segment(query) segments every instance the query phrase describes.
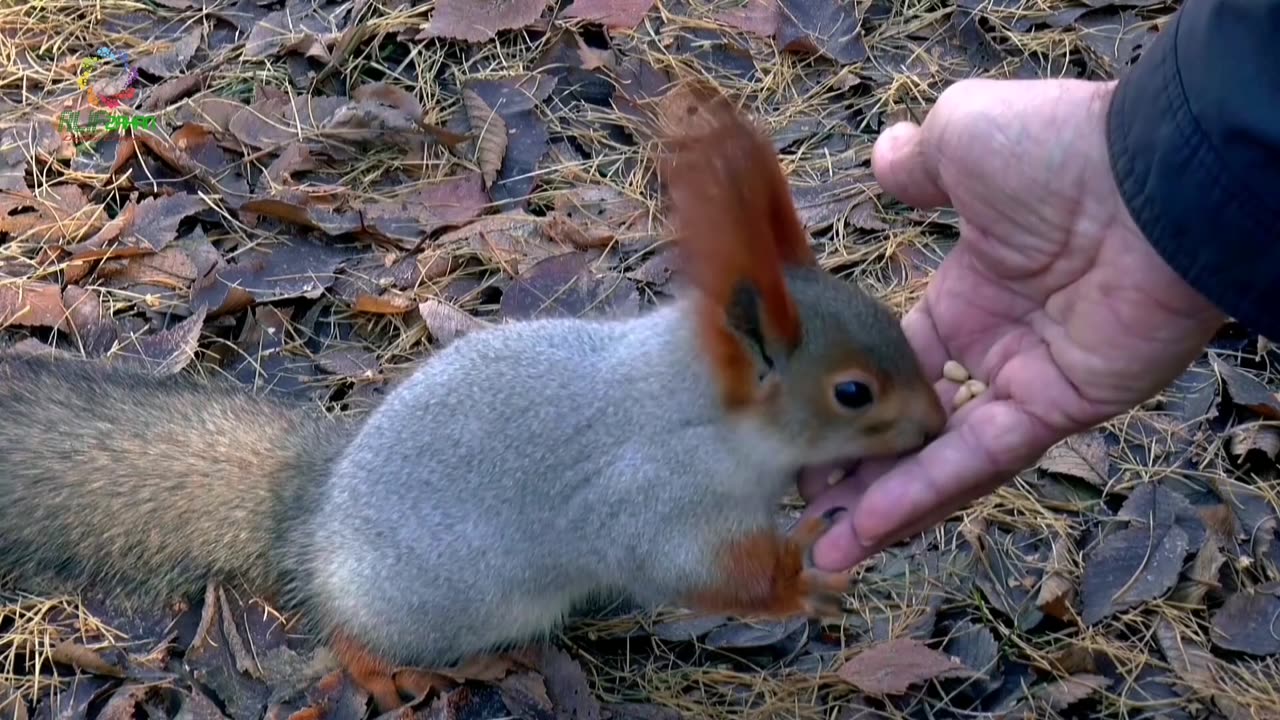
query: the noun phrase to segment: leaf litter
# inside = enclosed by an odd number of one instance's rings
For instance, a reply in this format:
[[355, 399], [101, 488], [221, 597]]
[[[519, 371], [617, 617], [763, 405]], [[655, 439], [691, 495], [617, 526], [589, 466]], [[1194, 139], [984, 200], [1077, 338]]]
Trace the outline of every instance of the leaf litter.
[[[826, 267], [866, 283], [901, 313], [915, 301], [959, 227], [954, 214], [913, 211], [881, 193], [869, 168], [869, 147], [887, 121], [921, 117], [947, 84], [964, 77], [1120, 77], [1165, 23], [1173, 4], [1161, 1], [848, 3], [837, 0], [517, 0], [510, 2], [192, 2], [176, 0], [92, 12], [66, 0], [44, 0], [17, 8], [23, 22], [0, 29], [0, 42], [21, 70], [0, 81], [0, 346], [6, 354], [51, 353], [169, 373], [219, 373], [258, 391], [305, 396], [336, 412], [363, 413], [417, 360], [469, 333], [518, 317], [637, 314], [680, 290], [679, 260], [665, 242], [659, 190], [648, 163], [655, 111], [679, 106], [675, 82], [694, 74], [715, 79], [767, 128], [782, 159], [802, 221]], [[617, 608], [584, 617], [522, 660], [485, 665], [410, 711], [424, 717], [740, 718], [911, 718], [1054, 713], [1074, 717], [1264, 718], [1280, 703], [1277, 619], [1280, 355], [1245, 332], [1227, 332], [1154, 402], [1057, 444], [1034, 468], [925, 533], [888, 549], [859, 568], [843, 617], [820, 621], [695, 616]], [[0, 710], [19, 718], [256, 720], [269, 717], [373, 717], [369, 698], [267, 606], [222, 587], [177, 606], [125, 614], [106, 601], [9, 594], [0, 605]], [[93, 76], [95, 92], [137, 91], [121, 112], [155, 114], [155, 125], [119, 133], [59, 130], [61, 112], [92, 112], [75, 81], [79, 59], [125, 43], [138, 76], [111, 62]]]

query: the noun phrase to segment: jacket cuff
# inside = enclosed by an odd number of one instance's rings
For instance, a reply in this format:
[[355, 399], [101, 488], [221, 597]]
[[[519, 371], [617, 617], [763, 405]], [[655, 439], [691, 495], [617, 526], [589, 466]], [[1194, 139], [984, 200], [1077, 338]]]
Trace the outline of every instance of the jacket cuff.
[[1276, 79], [1280, 51], [1267, 47], [1280, 4], [1263, 2], [1273, 9], [1256, 11], [1229, 0], [1197, 0], [1184, 5], [1134, 68], [1117, 83], [1107, 115], [1107, 142], [1116, 183], [1132, 217], [1160, 256], [1191, 286], [1239, 322], [1264, 335], [1280, 338], [1280, 314], [1271, 310], [1275, 282], [1280, 279], [1280, 214], [1277, 190], [1280, 173], [1280, 86]]

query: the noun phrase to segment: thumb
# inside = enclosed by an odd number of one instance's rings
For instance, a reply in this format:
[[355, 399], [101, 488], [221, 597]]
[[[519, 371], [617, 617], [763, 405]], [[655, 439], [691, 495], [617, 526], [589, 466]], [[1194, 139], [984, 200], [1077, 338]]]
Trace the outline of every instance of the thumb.
[[874, 175], [883, 189], [903, 202], [921, 209], [927, 209], [950, 204], [950, 199], [941, 186], [937, 173], [937, 158], [929, 148], [922, 128], [912, 122], [901, 122], [886, 129], [877, 140], [873, 148], [871, 164]]

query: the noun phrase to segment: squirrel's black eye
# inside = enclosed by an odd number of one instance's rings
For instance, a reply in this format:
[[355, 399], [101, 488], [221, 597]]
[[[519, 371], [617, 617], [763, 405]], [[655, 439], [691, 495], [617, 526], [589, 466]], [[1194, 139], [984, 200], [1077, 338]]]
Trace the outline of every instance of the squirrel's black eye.
[[843, 406], [850, 409], [859, 409], [871, 403], [873, 399], [871, 390], [866, 384], [855, 381], [845, 381], [835, 385], [834, 392], [836, 400]]

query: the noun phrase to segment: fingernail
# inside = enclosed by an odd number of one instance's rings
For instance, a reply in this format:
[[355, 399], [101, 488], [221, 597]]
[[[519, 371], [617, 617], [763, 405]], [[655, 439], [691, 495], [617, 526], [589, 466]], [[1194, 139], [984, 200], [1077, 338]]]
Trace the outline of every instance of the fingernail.
[[822, 515], [823, 519], [827, 521], [829, 524], [833, 524], [838, 521], [839, 518], [847, 512], [847, 508], [840, 506], [827, 509]]

